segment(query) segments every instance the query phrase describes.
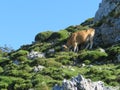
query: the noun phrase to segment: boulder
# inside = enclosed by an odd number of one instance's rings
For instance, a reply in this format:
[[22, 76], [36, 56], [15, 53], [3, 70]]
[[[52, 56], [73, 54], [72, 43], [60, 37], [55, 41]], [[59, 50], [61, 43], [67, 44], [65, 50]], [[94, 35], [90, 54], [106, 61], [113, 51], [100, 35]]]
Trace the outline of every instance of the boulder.
[[56, 84], [53, 88], [52, 90], [119, 90], [119, 88], [114, 88], [108, 87], [104, 85], [104, 82], [100, 81], [98, 81], [94, 82], [89, 79], [85, 79], [82, 75], [78, 75], [77, 77], [73, 77], [71, 78], [73, 79], [69, 80], [64, 79], [61, 86]]
[[105, 46], [112, 45], [120, 42], [120, 0], [102, 0], [102, 1], [99, 6], [99, 8], [96, 13], [94, 19], [94, 23], [96, 24], [97, 22], [96, 31], [95, 40], [95, 44], [96, 46], [100, 45]]
[[45, 53], [43, 53], [35, 51], [32, 51], [27, 55], [29, 59], [41, 58], [45, 58]]

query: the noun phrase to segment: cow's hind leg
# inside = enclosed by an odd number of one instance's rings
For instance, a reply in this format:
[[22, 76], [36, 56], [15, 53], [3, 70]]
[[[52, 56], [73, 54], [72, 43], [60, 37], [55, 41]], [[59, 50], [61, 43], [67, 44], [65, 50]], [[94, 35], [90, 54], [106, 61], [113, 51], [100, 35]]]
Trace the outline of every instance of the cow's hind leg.
[[90, 46], [89, 42], [85, 48], [86, 49], [88, 49], [89, 45]]
[[78, 44], [79, 43], [75, 42], [74, 47], [74, 52], [78, 52]]
[[88, 36], [85, 43], [86, 46], [85, 49], [88, 49], [90, 45], [90, 36]]
[[93, 43], [93, 37], [90, 37], [90, 48], [88, 49], [92, 49]]

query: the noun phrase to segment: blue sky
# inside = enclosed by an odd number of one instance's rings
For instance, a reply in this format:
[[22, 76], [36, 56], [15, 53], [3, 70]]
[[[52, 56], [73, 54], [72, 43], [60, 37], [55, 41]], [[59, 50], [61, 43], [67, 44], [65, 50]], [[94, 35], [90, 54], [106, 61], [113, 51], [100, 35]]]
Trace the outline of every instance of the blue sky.
[[34, 39], [35, 35], [40, 32], [51, 30], [53, 31], [57, 31], [65, 28], [71, 25], [77, 25], [87, 19], [95, 16], [95, 13], [97, 10], [101, 1], [102, 0], [0, 0], [0, 46], [4, 46], [6, 43], [6, 45], [14, 48], [14, 49], [18, 49], [21, 45], [31, 44]]

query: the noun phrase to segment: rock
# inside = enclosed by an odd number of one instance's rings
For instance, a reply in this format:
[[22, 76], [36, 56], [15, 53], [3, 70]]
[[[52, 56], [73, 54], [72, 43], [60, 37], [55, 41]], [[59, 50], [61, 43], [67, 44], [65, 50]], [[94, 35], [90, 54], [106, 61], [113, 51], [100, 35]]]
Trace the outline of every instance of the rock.
[[101, 52], [106, 53], [105, 50], [106, 49], [101, 48], [97, 49]]
[[39, 71], [40, 70], [36, 67], [38, 66], [34, 66], [34, 69], [33, 69], [35, 73]]
[[39, 65], [38, 66], [34, 66], [33, 70], [35, 73], [41, 71], [46, 67]]
[[119, 90], [119, 88], [116, 88], [112, 89], [114, 88], [104, 86], [104, 83], [101, 81], [93, 82], [89, 79], [85, 79], [82, 75], [78, 75], [77, 77], [73, 77], [71, 78], [73, 79], [69, 80], [64, 79], [61, 86], [57, 85], [54, 86], [52, 90]]
[[85, 67], [86, 66], [83, 62], [81, 65], [81, 67]]
[[56, 83], [52, 90], [61, 90], [62, 87], [61, 87], [57, 84]]
[[51, 49], [50, 50], [49, 48], [48, 53], [55, 53], [55, 49], [53, 48]]
[[37, 67], [39, 71], [41, 71], [46, 67], [39, 65], [37, 66]]
[[14, 60], [13, 63], [17, 65], [21, 63], [20, 62], [19, 60]]
[[114, 1], [116, 0], [102, 0], [102, 1], [99, 5], [99, 9], [97, 11], [95, 15], [95, 17], [94, 21], [96, 22], [102, 19], [103, 17], [108, 15], [111, 11], [115, 9], [117, 5], [116, 4]]
[[35, 51], [32, 51], [27, 55], [29, 59], [40, 58], [45, 58], [45, 53], [43, 53]]
[[118, 55], [117, 56], [117, 62], [120, 63], [120, 54]]
[[94, 19], [94, 23], [98, 23], [99, 21], [100, 25], [98, 26], [96, 26], [96, 31], [95, 40], [95, 44], [96, 46], [100, 45], [103, 46], [103, 45], [105, 46], [112, 45], [116, 43], [119, 43], [120, 41], [120, 0], [102, 0], [101, 4], [100, 2], [99, 8], [96, 13]]

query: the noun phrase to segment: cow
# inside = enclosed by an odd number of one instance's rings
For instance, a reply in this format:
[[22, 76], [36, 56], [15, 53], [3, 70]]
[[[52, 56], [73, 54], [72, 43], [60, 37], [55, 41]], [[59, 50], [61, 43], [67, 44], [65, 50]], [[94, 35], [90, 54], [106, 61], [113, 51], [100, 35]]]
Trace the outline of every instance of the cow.
[[76, 52], [78, 51], [78, 45], [82, 45], [87, 44], [86, 47], [86, 49], [89, 49], [87, 48], [92, 49], [93, 44], [93, 40], [95, 33], [95, 29], [91, 28], [90, 28], [86, 30], [82, 30], [72, 33], [71, 35], [68, 39], [66, 45], [62, 46], [66, 49], [74, 48], [73, 49], [73, 51]]

